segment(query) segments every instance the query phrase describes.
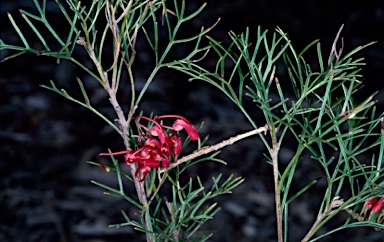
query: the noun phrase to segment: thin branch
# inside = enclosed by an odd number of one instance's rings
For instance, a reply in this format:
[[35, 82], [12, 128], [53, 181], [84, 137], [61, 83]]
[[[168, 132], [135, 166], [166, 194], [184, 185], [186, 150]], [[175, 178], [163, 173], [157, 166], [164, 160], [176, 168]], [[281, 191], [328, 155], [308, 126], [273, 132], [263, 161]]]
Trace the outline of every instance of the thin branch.
[[203, 56], [200, 58], [195, 60], [191, 60], [192, 63], [200, 62], [202, 60], [206, 57], [210, 50], [211, 49], [207, 49]]
[[304, 238], [303, 238], [301, 242], [307, 242], [314, 234], [318, 229], [317, 226], [327, 217], [334, 212], [334, 210], [340, 207], [344, 202], [342, 198], [338, 196], [337, 196], [332, 199], [332, 200], [328, 210], [318, 215], [317, 219], [316, 220], [311, 228]]
[[151, 197], [149, 201], [148, 202], [148, 206], [151, 203], [158, 193], [163, 184], [164, 184], [166, 173], [164, 173], [161, 177], [161, 179], [159, 176], [159, 184], [154, 192]]
[[185, 156], [180, 159], [179, 159], [174, 163], [171, 164], [169, 168], [164, 169], [160, 170], [161, 173], [167, 171], [165, 170], [171, 169], [183, 163], [201, 156], [207, 154], [225, 147], [243, 139], [260, 133], [265, 132], [269, 129], [269, 128], [268, 124], [264, 126], [259, 128], [255, 130], [252, 130], [242, 134], [232, 137], [217, 144], [212, 146], [204, 147], [198, 151], [189, 155]]
[[338, 40], [340, 36], [340, 34], [343, 28], [344, 24], [343, 23], [339, 30], [337, 34], [333, 43], [329, 58], [328, 60], [328, 64], [332, 63], [331, 62], [332, 57], [333, 53], [336, 57], [336, 62], [338, 61], [340, 57], [343, 50], [344, 45], [343, 38], [341, 38], [342, 45], [338, 53], [336, 45]]
[[281, 206], [281, 194], [279, 188], [279, 182], [278, 159], [278, 155], [280, 148], [280, 144], [276, 142], [273, 142], [272, 147], [270, 151], [270, 153], [273, 165], [274, 184], [275, 186], [275, 204], [276, 214], [277, 224], [278, 240], [279, 242], [283, 242], [283, 218]]
[[[119, 55], [120, 51], [120, 47], [121, 43], [120, 36], [117, 30], [117, 23], [115, 17], [115, 12], [113, 8], [113, 6], [111, 6], [111, 11], [110, 13], [108, 1], [107, 2], [106, 11], [106, 15], [107, 21], [112, 32], [115, 42], [114, 49], [114, 53], [115, 53], [113, 62], [111, 66], [107, 71], [108, 72], [114, 68], [115, 67], [118, 60]], [[116, 79], [114, 78], [112, 78], [112, 86], [114, 87], [116, 84]]]
[[131, 8], [133, 1], [134, 0], [130, 0], [127, 6], [124, 10], [123, 12], [117, 20], [115, 20], [116, 22], [116, 24], [122, 20], [128, 13]]
[[125, 58], [124, 53], [121, 54], [122, 58], [122, 59], [126, 65], [127, 71], [128, 71], [131, 88], [131, 108], [129, 111], [127, 119], [127, 120], [129, 124], [131, 120], [136, 109], [137, 109], [137, 105], [135, 105], [135, 101], [136, 97], [134, 79], [132, 71], [132, 65], [135, 59], [136, 53], [135, 47], [138, 31], [138, 24], [136, 24], [134, 33], [132, 41], [129, 34], [128, 28], [126, 28], [126, 33], [132, 52], [131, 56], [127, 58], [129, 58], [129, 63]]
[[359, 214], [355, 212], [351, 209], [350, 208], [347, 208], [343, 210], [345, 211], [355, 219], [359, 221], [360, 222], [365, 221], [365, 220], [364, 216], [362, 216]]

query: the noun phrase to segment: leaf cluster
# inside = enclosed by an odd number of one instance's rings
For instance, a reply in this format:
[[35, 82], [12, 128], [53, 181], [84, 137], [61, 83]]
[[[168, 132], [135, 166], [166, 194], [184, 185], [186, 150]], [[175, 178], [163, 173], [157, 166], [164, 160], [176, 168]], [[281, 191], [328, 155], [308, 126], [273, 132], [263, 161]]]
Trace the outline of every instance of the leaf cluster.
[[[317, 178], [292, 195], [291, 189], [296, 171], [305, 154], [309, 153], [312, 160], [322, 167], [328, 185], [318, 214], [328, 214], [309, 232], [311, 237], [322, 226], [339, 212], [351, 207], [360, 208], [364, 202], [371, 197], [383, 195], [383, 174], [384, 157], [383, 132], [380, 127], [384, 117], [383, 113], [377, 113], [373, 94], [366, 99], [358, 102], [357, 93], [361, 87], [360, 67], [364, 65], [363, 58], [353, 59], [355, 54], [373, 43], [358, 47], [343, 56], [341, 50], [332, 49], [328, 62], [324, 62], [320, 43], [315, 40], [298, 53], [286, 34], [279, 28], [270, 36], [259, 27], [256, 33], [256, 41], [251, 44], [249, 28], [240, 35], [230, 32], [231, 43], [227, 46], [209, 36], [211, 47], [215, 52], [217, 61], [214, 68], [208, 68], [193, 62], [190, 57], [176, 61], [172, 67], [189, 75], [191, 81], [198, 80], [207, 82], [220, 90], [235, 103], [252, 125], [257, 128], [261, 119], [270, 127], [269, 137], [261, 132], [260, 136], [270, 154], [267, 161], [274, 167], [277, 199], [281, 203], [277, 208], [279, 214], [283, 214], [287, 218], [289, 205], [317, 182]], [[287, 166], [283, 168], [278, 161], [278, 154], [281, 146], [290, 139], [292, 144], [292, 138], [296, 140], [296, 152]], [[312, 47], [316, 47], [317, 59], [316, 68], [306, 62], [304, 56]], [[332, 203], [332, 198], [345, 195], [346, 201], [332, 213], [328, 213]], [[276, 72], [278, 67], [282, 67], [282, 60], [285, 67], [286, 73], [282, 85]], [[263, 117], [254, 117], [256, 107], [248, 105], [246, 97], [250, 97]], [[288, 218], [284, 222], [284, 235], [286, 240], [288, 232]], [[349, 220], [342, 228], [353, 227], [357, 221]], [[371, 161], [367, 161], [363, 155], [374, 151]], [[365, 224], [376, 227], [383, 226], [371, 221]]]

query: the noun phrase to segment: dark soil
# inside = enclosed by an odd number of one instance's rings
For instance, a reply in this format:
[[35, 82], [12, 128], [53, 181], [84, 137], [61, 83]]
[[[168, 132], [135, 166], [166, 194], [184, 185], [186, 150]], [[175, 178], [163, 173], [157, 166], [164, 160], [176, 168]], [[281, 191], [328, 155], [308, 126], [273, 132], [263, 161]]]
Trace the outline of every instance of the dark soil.
[[[0, 241], [26, 242], [77, 241], [97, 242], [108, 241], [144, 241], [142, 235], [129, 227], [108, 228], [109, 224], [124, 222], [121, 209], [134, 217], [136, 212], [130, 204], [119, 198], [104, 195], [103, 190], [89, 182], [93, 180], [116, 186], [115, 177], [98, 167], [90, 165], [86, 161], [95, 160], [96, 155], [110, 148], [117, 151], [123, 149], [121, 139], [112, 128], [89, 111], [39, 86], [54, 80], [57, 86], [81, 97], [75, 77], [79, 76], [84, 80], [94, 105], [112, 120], [115, 116], [106, 96], [93, 80], [71, 63], [63, 62], [58, 66], [54, 59], [27, 54], [0, 64], [1, 69], [0, 88]], [[384, 111], [384, 5], [381, 0], [373, 1], [295, 1], [249, 1], [210, 0], [202, 16], [196, 19], [187, 31], [198, 30], [201, 25], [208, 27], [221, 17], [221, 21], [212, 33], [215, 38], [225, 40], [230, 29], [240, 34], [247, 26], [254, 32], [259, 26], [272, 32], [277, 25], [287, 33], [299, 50], [315, 39], [320, 39], [324, 53], [328, 52], [339, 28], [344, 23], [343, 35], [345, 52], [374, 40], [378, 43], [360, 52], [358, 56], [366, 58], [367, 66], [362, 67], [365, 84], [358, 97], [364, 99], [376, 91], [380, 91], [376, 97], [378, 114]], [[219, 157], [229, 162], [227, 166], [211, 163], [200, 164], [190, 171], [191, 176], [197, 173], [205, 181], [221, 173], [226, 177], [232, 174], [246, 178], [245, 182], [232, 193], [216, 200], [222, 209], [211, 222], [203, 226], [203, 232], [214, 233], [211, 241], [276, 241], [272, 171], [263, 154], [265, 150], [258, 138], [250, 138], [223, 150]], [[251, 128], [239, 110], [221, 93], [207, 84], [196, 82], [189, 83], [186, 76], [165, 70], [154, 81], [139, 108], [146, 114], [178, 113], [187, 117], [196, 125], [203, 121], [202, 136], [209, 134], [211, 144]], [[308, 230], [314, 221], [324, 189], [325, 181], [321, 181], [306, 195], [290, 208], [290, 241], [299, 241]], [[1, 1], [1, 39], [7, 43], [17, 43], [17, 35], [11, 28], [6, 13], [10, 11], [19, 22], [17, 8], [31, 9], [34, 5], [25, 1]], [[383, 241], [384, 234], [369, 228], [357, 228], [338, 232], [320, 241]], [[321, 175], [321, 169], [308, 162], [303, 162], [297, 174], [295, 188], [299, 188]], [[151, 62], [144, 50], [138, 58], [137, 74], [143, 81]], [[285, 162], [292, 156], [294, 147], [285, 146], [280, 161]], [[126, 109], [129, 103], [129, 90], [122, 90], [121, 102]], [[329, 224], [329, 229], [337, 226], [348, 214], [343, 214]], [[187, 1], [188, 9], [196, 9], [203, 1]], [[48, 5], [51, 18], [59, 13]], [[56, 20], [55, 25], [61, 27], [62, 22]], [[133, 192], [133, 188], [127, 187], [128, 191]], [[0, 55], [8, 55], [4, 50]], [[307, 58], [317, 59], [315, 55]]]

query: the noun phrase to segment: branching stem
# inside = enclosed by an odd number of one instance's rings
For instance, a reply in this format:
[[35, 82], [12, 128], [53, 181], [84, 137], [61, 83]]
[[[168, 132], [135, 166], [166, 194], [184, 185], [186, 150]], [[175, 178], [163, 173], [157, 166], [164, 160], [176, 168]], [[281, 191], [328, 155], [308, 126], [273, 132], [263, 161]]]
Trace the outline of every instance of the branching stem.
[[[121, 133], [126, 150], [130, 150], [128, 139], [129, 135], [129, 122], [134, 112], [135, 106], [131, 109], [127, 118], [125, 118], [125, 114], [117, 100], [116, 94], [118, 87], [116, 84], [116, 72], [114, 71], [112, 75], [112, 82], [110, 83], [108, 76], [107, 71], [104, 71], [99, 60], [98, 60], [94, 51], [94, 46], [90, 42], [88, 37], [87, 42], [88, 52], [97, 69], [98, 72], [103, 81], [103, 86], [109, 95], [109, 99], [117, 115], [118, 119], [120, 125]], [[144, 183], [139, 182], [135, 179], [133, 179], [138, 198], [143, 207], [142, 213], [144, 214], [145, 224], [145, 229], [148, 231], [152, 231], [151, 220], [150, 215], [147, 210], [148, 203], [145, 190]], [[110, 21], [109, 23], [116, 43], [114, 47], [115, 54], [114, 58], [114, 62], [111, 68], [116, 66], [116, 61], [120, 53], [120, 43], [121, 41], [117, 32], [116, 34], [117, 24], [121, 19], [116, 20], [114, 11], [112, 6], [110, 12], [107, 5], [106, 10]], [[137, 169], [138, 164], [131, 164], [131, 172], [133, 178], [134, 176]], [[146, 233], [146, 238], [147, 242], [152, 242], [153, 240], [151, 233]], [[125, 9], [124, 13], [129, 10], [132, 2], [132, 0]], [[130, 71], [130, 64], [127, 69]], [[124, 59], [124, 55], [122, 58]]]

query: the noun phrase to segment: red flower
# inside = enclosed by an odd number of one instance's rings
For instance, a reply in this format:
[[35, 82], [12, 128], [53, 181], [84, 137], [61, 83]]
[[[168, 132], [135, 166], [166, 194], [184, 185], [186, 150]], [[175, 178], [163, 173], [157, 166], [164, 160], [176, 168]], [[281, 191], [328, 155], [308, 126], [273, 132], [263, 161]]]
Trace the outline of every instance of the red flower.
[[[130, 165], [134, 163], [138, 163], [138, 167], [135, 173], [135, 179], [140, 182], [144, 181], [146, 177], [152, 168], [169, 168], [172, 159], [181, 153], [182, 149], [182, 140], [177, 132], [185, 129], [190, 139], [194, 141], [199, 138], [198, 131], [188, 120], [181, 116], [177, 115], [162, 115], [154, 119], [143, 116], [139, 116], [135, 119], [137, 126], [141, 128], [145, 133], [140, 134], [137, 141], [138, 141], [139, 148], [134, 151], [130, 151], [126, 150], [117, 152], [107, 153], [101, 153], [97, 156], [97, 160], [105, 170], [110, 171], [100, 160], [100, 156], [107, 156], [120, 155], [124, 154], [124, 158], [125, 164]], [[158, 120], [167, 118], [177, 118], [172, 127], [166, 126], [158, 122]], [[149, 128], [140, 123], [141, 118], [142, 119], [146, 120], [153, 125]], [[170, 132], [164, 129], [174, 130]]]

